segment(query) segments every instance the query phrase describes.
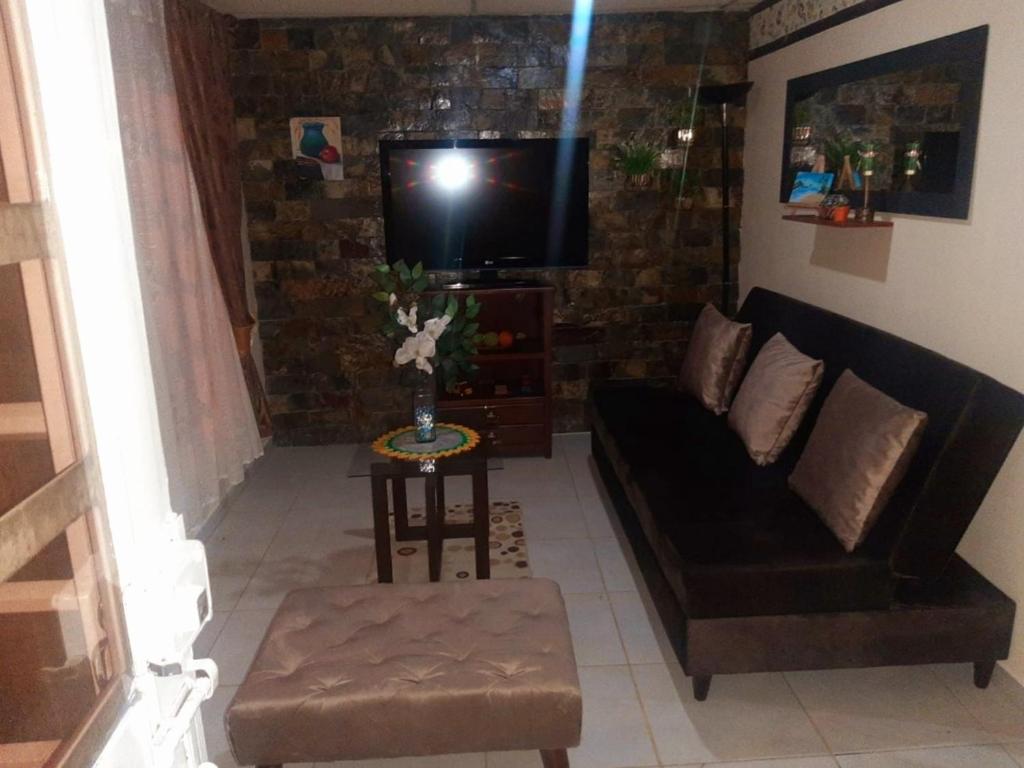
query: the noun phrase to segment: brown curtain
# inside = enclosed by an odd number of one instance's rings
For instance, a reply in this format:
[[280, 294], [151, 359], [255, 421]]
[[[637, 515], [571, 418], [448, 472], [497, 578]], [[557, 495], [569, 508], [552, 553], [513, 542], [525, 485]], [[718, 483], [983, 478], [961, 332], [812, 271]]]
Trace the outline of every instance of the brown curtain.
[[271, 422], [266, 398], [251, 350], [254, 321], [248, 309], [242, 238], [242, 189], [235, 130], [234, 107], [230, 88], [229, 55], [231, 47], [230, 19], [193, 0], [165, 0], [165, 10], [168, 44], [188, 153], [196, 183], [213, 261], [227, 308], [250, 397], [261, 435], [271, 434]]

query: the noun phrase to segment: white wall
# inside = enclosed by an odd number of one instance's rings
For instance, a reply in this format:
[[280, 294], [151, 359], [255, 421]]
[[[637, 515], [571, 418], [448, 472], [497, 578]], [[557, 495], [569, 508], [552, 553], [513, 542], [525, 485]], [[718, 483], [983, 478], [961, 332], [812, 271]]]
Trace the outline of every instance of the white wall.
[[[1024, 49], [1024, 3], [1019, 0], [906, 0], [839, 26], [750, 63], [749, 76], [755, 83], [747, 104], [741, 295], [760, 285], [833, 310], [897, 334], [978, 369], [1024, 392], [1024, 192], [1024, 73], [1020, 51]], [[782, 221], [779, 195], [786, 87], [788, 79], [982, 25], [991, 25], [971, 212], [968, 222], [895, 215], [893, 230], [840, 231]], [[1024, 683], [1024, 439], [1019, 441], [959, 548], [961, 554], [1019, 603], [1018, 620], [1008, 671]]]

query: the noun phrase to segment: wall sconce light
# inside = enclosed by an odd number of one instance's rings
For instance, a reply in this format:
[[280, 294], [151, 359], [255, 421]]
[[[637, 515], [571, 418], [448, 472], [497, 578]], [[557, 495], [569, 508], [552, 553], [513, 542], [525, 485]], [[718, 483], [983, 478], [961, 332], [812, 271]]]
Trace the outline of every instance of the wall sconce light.
[[687, 147], [693, 143], [695, 137], [695, 133], [694, 129], [690, 127], [680, 128], [676, 131], [676, 139], [679, 146]]

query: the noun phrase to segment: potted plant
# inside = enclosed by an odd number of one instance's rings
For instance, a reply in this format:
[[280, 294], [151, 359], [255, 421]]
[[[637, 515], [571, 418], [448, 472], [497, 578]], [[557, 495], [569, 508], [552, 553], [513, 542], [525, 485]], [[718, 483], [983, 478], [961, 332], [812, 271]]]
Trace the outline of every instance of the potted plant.
[[434, 377], [438, 371], [447, 392], [454, 391], [460, 378], [469, 377], [476, 373], [477, 367], [470, 358], [478, 352], [474, 337], [480, 327], [476, 320], [482, 306], [471, 293], [462, 307], [457, 297], [450, 294], [437, 293], [429, 297], [422, 296], [429, 285], [421, 262], [410, 268], [403, 260], [391, 265], [382, 264], [375, 266], [373, 276], [378, 288], [372, 297], [380, 303], [384, 317], [380, 332], [397, 343], [393, 359], [395, 367], [413, 363], [416, 369], [413, 399], [413, 415], [417, 430], [417, 440], [428, 442], [434, 439], [435, 384]]
[[660, 152], [654, 145], [640, 142], [630, 141], [619, 146], [616, 151], [615, 166], [625, 174], [628, 184], [634, 187], [641, 188], [649, 186], [657, 169]]
[[859, 185], [853, 171], [851, 159], [857, 157], [861, 145], [847, 132], [835, 134], [824, 142], [823, 150], [826, 160], [827, 168], [836, 174], [836, 181], [833, 187], [837, 190], [849, 190], [858, 189]]

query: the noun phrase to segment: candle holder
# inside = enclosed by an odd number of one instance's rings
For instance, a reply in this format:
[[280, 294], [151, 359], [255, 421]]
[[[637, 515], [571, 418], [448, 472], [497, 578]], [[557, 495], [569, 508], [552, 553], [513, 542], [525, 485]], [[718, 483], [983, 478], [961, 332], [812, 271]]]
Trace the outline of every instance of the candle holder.
[[874, 218], [874, 212], [870, 207], [870, 183], [875, 171], [875, 164], [879, 153], [875, 142], [863, 142], [858, 152], [859, 158], [858, 169], [863, 176], [864, 202], [857, 218], [865, 222], [871, 222]]

